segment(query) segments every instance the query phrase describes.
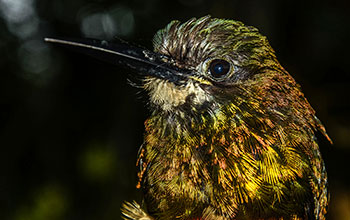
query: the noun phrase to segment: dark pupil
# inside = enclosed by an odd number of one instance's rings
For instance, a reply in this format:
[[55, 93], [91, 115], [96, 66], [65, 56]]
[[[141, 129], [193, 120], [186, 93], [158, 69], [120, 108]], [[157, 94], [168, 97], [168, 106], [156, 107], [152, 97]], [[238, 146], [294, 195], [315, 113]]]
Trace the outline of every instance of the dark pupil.
[[211, 75], [216, 78], [219, 78], [225, 75], [229, 72], [230, 68], [230, 66], [229, 62], [219, 59], [215, 59], [217, 60], [213, 60], [210, 64], [210, 67], [209, 67]]

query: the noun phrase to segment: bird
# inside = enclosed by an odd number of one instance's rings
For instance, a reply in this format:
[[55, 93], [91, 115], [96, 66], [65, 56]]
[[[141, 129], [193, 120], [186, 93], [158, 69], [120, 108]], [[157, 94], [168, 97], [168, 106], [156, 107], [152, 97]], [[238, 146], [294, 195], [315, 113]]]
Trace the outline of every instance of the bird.
[[153, 38], [153, 51], [123, 42], [111, 42], [91, 39], [71, 40], [55, 38], [45, 38], [47, 42], [59, 44], [90, 55], [113, 64], [122, 65], [134, 72], [140, 80], [139, 87], [147, 93], [150, 116], [145, 122], [144, 141], [139, 150], [137, 162], [138, 170], [138, 182], [136, 186], [143, 192], [143, 202], [125, 202], [122, 208], [123, 218], [129, 220], [301, 220], [322, 220], [326, 218], [329, 196], [327, 174], [315, 134], [320, 133], [332, 143], [323, 125], [301, 90], [300, 86], [294, 79], [280, 64], [266, 37], [259, 33], [258, 29], [233, 20], [208, 17], [194, 18], [182, 23], [178, 20], [172, 21], [163, 29], [159, 30]]

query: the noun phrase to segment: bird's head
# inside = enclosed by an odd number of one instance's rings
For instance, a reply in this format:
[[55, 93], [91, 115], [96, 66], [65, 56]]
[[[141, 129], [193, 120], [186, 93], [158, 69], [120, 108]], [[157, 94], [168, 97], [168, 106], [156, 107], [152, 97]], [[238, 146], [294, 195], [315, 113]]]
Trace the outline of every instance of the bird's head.
[[121, 64], [133, 70], [142, 78], [142, 87], [148, 92], [151, 104], [155, 112], [165, 113], [172, 118], [176, 116], [186, 120], [186, 117], [195, 118], [204, 114], [219, 117], [221, 112], [225, 111], [238, 118], [246, 118], [246, 121], [258, 121], [263, 117], [268, 118], [267, 125], [270, 120], [276, 122], [288, 120], [301, 126], [308, 124], [312, 126], [323, 128], [315, 118], [314, 111], [302, 93], [299, 86], [279, 63], [272, 48], [265, 37], [260, 34], [257, 29], [237, 21], [218, 19], [206, 16], [198, 19], [193, 18], [182, 24], [178, 21], [173, 21], [155, 35], [154, 40], [154, 51], [136, 47], [124, 42], [116, 42], [110, 43], [105, 41], [88, 39], [80, 40], [73, 40], [46, 38], [47, 42], [58, 43], [108, 62], [115, 64]]
[[214, 19], [207, 16], [199, 19], [192, 19], [182, 24], [178, 21], [173, 21], [155, 35], [153, 42], [154, 42], [154, 52], [164, 55], [164, 61], [169, 65], [176, 67], [177, 71], [181, 76], [174, 81], [165, 77], [149, 76], [144, 79], [144, 88], [149, 92], [151, 103], [165, 111], [176, 112], [183, 110], [205, 111], [208, 108], [212, 109], [233, 101], [232, 98], [242, 92], [245, 93], [249, 92], [252, 83], [264, 83], [262, 79], [267, 73], [269, 69], [273, 69], [283, 73], [282, 68], [279, 64], [266, 38], [260, 34], [256, 28], [247, 26], [240, 22], [230, 20]]

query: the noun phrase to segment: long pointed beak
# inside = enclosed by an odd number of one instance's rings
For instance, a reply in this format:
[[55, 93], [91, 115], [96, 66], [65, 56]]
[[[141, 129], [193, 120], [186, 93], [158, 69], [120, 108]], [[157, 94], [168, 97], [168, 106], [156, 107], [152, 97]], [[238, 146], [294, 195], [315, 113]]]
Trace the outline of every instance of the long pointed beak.
[[73, 50], [112, 64], [125, 66], [133, 70], [138, 74], [142, 76], [150, 76], [160, 78], [178, 84], [182, 84], [191, 71], [178, 68], [170, 64], [170, 58], [164, 55], [153, 52], [148, 50], [133, 46], [123, 42], [115, 42], [111, 43], [103, 40], [89, 39], [80, 39], [46, 38], [44, 40], [47, 42], [58, 44]]

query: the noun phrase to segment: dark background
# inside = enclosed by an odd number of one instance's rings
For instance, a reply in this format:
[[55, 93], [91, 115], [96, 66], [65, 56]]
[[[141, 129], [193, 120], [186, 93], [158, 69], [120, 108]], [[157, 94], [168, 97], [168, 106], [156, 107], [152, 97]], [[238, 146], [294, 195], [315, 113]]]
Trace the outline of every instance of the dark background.
[[262, 33], [267, 36], [282, 64], [296, 79], [301, 85], [312, 106], [316, 109], [318, 117], [322, 120], [334, 142], [333, 147], [320, 137], [320, 146], [328, 169], [330, 186], [332, 192], [329, 219], [336, 220], [350, 220], [350, 166], [350, 118], [349, 114], [350, 76], [349, 70], [350, 8], [346, 1], [291, 1], [271, 0], [267, 1], [181, 0], [166, 1], [156, 0], [93, 0], [0, 0], [0, 110], [0, 219], [26, 220], [91, 219], [120, 219], [120, 206], [123, 200], [140, 200], [140, 193], [135, 189], [136, 179], [135, 163], [138, 147], [142, 142], [143, 122], [149, 113], [145, 106], [146, 97], [137, 89], [127, 84], [127, 71], [43, 42], [43, 38], [49, 36], [78, 37], [91, 37], [110, 40], [115, 36], [151, 48], [151, 41], [155, 32], [174, 19], [185, 21], [192, 17], [198, 17], [210, 14], [214, 17], [234, 19], [259, 28]]

